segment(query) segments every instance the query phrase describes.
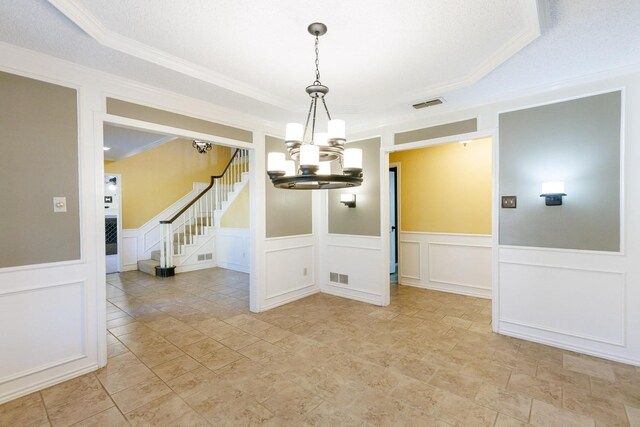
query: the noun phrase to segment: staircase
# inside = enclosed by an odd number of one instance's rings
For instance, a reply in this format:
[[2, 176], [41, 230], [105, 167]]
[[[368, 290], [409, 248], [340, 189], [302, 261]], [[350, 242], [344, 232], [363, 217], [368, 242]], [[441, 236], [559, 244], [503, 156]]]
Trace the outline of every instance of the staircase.
[[197, 261], [204, 261], [202, 268], [210, 267], [215, 261], [213, 257], [213, 251], [206, 253], [199, 253], [205, 247], [211, 244], [222, 217], [249, 180], [249, 165], [248, 150], [236, 149], [228, 164], [221, 175], [211, 177], [210, 184], [171, 218], [167, 220], [160, 221], [162, 236], [159, 244], [160, 249], [151, 252], [151, 259], [138, 261], [138, 270], [153, 275], [164, 277], [174, 276], [176, 269], [185, 269], [187, 264]]

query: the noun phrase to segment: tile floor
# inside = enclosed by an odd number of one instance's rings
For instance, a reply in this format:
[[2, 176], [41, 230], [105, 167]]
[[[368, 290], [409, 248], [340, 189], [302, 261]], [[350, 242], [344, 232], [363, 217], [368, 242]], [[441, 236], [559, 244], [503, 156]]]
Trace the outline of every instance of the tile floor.
[[476, 426], [640, 426], [640, 369], [494, 334], [490, 330], [490, 301], [394, 285], [392, 305], [382, 308], [322, 294], [318, 294], [261, 314], [248, 313], [248, 275], [220, 269], [210, 269], [161, 280], [136, 272], [108, 276], [108, 367], [0, 406], [0, 426], [141, 426], [232, 426], [255, 425], [280, 426]]

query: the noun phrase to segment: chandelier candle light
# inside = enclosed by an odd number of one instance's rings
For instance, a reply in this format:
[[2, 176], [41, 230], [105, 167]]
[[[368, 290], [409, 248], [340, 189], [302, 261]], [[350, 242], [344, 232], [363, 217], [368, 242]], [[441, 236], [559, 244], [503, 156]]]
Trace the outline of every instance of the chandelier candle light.
[[[285, 132], [285, 144], [291, 160], [286, 160], [285, 154], [280, 152], [268, 153], [267, 173], [275, 187], [286, 189], [300, 189], [304, 190], [346, 188], [362, 185], [362, 150], [355, 148], [345, 148], [346, 138], [345, 121], [331, 118], [324, 96], [329, 92], [329, 88], [320, 82], [319, 63], [319, 37], [327, 33], [327, 27], [321, 23], [314, 23], [308, 26], [308, 32], [315, 37], [315, 81], [305, 89], [311, 98], [311, 102], [305, 125], [297, 123], [288, 123]], [[322, 104], [328, 119], [326, 132], [316, 132], [316, 114], [319, 100]], [[332, 174], [331, 165], [336, 160], [342, 168], [342, 174]], [[311, 123], [309, 139], [304, 141]]]

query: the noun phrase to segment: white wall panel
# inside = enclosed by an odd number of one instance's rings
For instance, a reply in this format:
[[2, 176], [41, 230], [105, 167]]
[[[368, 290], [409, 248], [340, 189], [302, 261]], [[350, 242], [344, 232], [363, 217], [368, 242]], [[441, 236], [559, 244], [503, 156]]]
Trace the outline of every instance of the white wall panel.
[[121, 247], [120, 251], [121, 261], [121, 271], [137, 270], [138, 252], [138, 244], [137, 229], [130, 230], [128, 229], [123, 229], [121, 237]]
[[400, 276], [398, 280], [401, 284], [487, 298], [491, 298], [492, 261], [491, 236], [481, 235], [406, 232], [401, 231], [399, 237], [400, 244], [399, 257]]
[[0, 295], [0, 335], [4, 351], [0, 351], [0, 384], [65, 363], [85, 357], [86, 322], [85, 315], [85, 282], [72, 282], [7, 293]]
[[219, 267], [244, 272], [249, 273], [250, 240], [249, 229], [241, 228], [218, 228], [216, 231], [216, 260]]
[[266, 243], [264, 264], [266, 281], [263, 310], [287, 303], [319, 291], [314, 282], [315, 272], [314, 273], [315, 256], [313, 236], [308, 236], [298, 236], [267, 239]]
[[[385, 305], [385, 294], [389, 291], [387, 286], [389, 281], [388, 264], [377, 261], [381, 258], [380, 237], [330, 234], [326, 240], [323, 255], [320, 281], [323, 292], [356, 300], [378, 305]], [[332, 272], [348, 276], [348, 284], [334, 282], [329, 279]]]
[[620, 346], [625, 345], [625, 275], [620, 272], [614, 272], [553, 266], [508, 263], [500, 262], [500, 305], [501, 321], [536, 329], [541, 333], [552, 332]]

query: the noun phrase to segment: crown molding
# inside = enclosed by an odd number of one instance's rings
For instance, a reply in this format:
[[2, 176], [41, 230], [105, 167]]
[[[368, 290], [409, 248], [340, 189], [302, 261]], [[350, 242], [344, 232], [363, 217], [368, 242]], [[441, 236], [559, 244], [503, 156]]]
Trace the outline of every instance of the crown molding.
[[265, 91], [245, 84], [213, 71], [207, 68], [121, 35], [108, 29], [88, 10], [76, 0], [48, 0], [51, 4], [88, 35], [101, 45], [196, 79], [203, 81], [276, 107], [289, 110], [293, 108], [290, 103]]

